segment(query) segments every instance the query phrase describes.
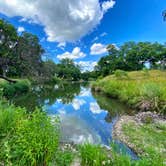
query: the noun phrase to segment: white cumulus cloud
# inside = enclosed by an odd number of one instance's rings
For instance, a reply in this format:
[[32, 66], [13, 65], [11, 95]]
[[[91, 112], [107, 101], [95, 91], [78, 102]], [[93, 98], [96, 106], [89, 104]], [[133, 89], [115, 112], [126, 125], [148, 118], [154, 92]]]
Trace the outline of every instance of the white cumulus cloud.
[[47, 41], [67, 42], [65, 41], [72, 42], [78, 40], [89, 32], [99, 24], [103, 17], [106, 11], [114, 6], [115, 2], [116, 1], [110, 0], [105, 1], [101, 3], [97, 0], [43, 0], [0, 0], [0, 12], [10, 17], [19, 16], [23, 18], [19, 21], [26, 21], [30, 23], [36, 23], [42, 25], [47, 35]]
[[100, 43], [95, 43], [91, 46], [90, 51], [91, 51], [90, 54], [93, 55], [99, 55], [103, 54], [107, 52], [106, 46]]
[[66, 42], [61, 42], [56, 46], [59, 48], [64, 49], [66, 46]]
[[24, 32], [25, 30], [25, 28], [23, 27], [18, 27], [17, 31], [20, 33]]
[[95, 66], [97, 65], [97, 62], [95, 61], [78, 61], [80, 62], [75, 62], [76, 64], [80, 66], [82, 72], [89, 71], [93, 71]]
[[105, 11], [105, 12], [109, 9], [113, 7], [115, 5], [115, 1], [111, 0], [109, 1], [107, 1], [103, 2], [102, 7], [103, 11]]
[[90, 111], [91, 109], [92, 113], [97, 114], [99, 114], [103, 112], [104, 111], [100, 109], [99, 105], [95, 102], [91, 102], [90, 105]]
[[75, 110], [79, 110], [81, 106], [85, 104], [86, 103], [85, 100], [81, 99], [74, 99], [72, 103], [72, 105]]
[[84, 53], [80, 51], [82, 50], [78, 47], [75, 47], [72, 52], [66, 52], [62, 54], [58, 55], [57, 54], [57, 58], [61, 60], [62, 59], [68, 58], [71, 59], [76, 59], [83, 58], [87, 55]]

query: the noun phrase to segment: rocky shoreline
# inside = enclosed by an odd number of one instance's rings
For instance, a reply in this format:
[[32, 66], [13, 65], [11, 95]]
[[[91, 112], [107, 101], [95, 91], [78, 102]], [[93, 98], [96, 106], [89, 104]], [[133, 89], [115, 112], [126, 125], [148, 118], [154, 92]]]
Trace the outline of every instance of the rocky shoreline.
[[122, 128], [124, 124], [128, 124], [132, 123], [137, 126], [144, 125], [142, 124], [149, 123], [161, 123], [166, 124], [166, 122], [165, 118], [164, 118], [159, 115], [155, 113], [149, 112], [142, 112], [132, 116], [124, 115], [119, 118], [115, 124], [114, 127], [112, 134], [113, 138], [119, 140], [125, 144], [130, 148], [138, 155], [144, 153], [141, 148], [136, 147], [133, 143], [130, 142], [128, 136], [123, 133]]

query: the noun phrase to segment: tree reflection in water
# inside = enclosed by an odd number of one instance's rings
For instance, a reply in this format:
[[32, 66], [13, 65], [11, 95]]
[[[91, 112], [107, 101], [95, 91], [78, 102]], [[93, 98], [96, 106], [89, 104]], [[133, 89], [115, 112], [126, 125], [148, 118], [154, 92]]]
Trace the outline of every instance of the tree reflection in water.
[[32, 87], [31, 91], [28, 94], [20, 96], [16, 98], [11, 99], [12, 102], [16, 104], [15, 105], [27, 108], [28, 111], [33, 111], [36, 107], [41, 108], [46, 104], [50, 105], [54, 104], [57, 100], [59, 100], [64, 104], [66, 104], [71, 103], [74, 98], [80, 93], [81, 87], [81, 86], [85, 86], [78, 83], [64, 83], [66, 84], [50, 85], [40, 85]]

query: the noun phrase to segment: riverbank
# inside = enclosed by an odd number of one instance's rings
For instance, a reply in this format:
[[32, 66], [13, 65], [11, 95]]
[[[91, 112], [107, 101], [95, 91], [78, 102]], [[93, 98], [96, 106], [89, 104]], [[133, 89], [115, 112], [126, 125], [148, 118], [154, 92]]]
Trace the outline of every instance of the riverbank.
[[144, 112], [138, 114], [134, 116], [124, 116], [120, 117], [114, 127], [113, 133], [112, 133], [114, 138], [119, 140], [126, 144], [129, 147], [135, 151], [138, 155], [140, 157], [148, 158], [149, 160], [153, 160], [158, 166], [163, 165], [166, 161], [166, 147], [165, 143], [166, 129], [166, 121], [157, 115], [150, 112]]
[[111, 97], [116, 98], [130, 106], [130, 107], [135, 109], [139, 111], [155, 111], [160, 113], [161, 114], [166, 114], [166, 72], [164, 71], [152, 70], [144, 70], [146, 71], [124, 72], [120, 71], [114, 74], [99, 80], [92, 84], [92, 88], [94, 91], [103, 92]]
[[17, 82], [13, 83], [9, 83], [8, 81], [1, 79], [0, 80], [0, 96], [2, 96], [8, 98], [15, 97], [24, 93], [27, 93], [29, 91], [31, 86], [31, 82], [27, 79], [12, 79]]

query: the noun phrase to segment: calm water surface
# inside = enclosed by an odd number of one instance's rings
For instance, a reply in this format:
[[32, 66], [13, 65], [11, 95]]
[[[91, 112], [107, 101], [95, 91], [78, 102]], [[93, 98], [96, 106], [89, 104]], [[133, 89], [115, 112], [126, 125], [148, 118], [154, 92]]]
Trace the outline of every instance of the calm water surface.
[[[99, 144], [109, 146], [112, 140], [112, 130], [115, 123], [119, 115], [131, 111], [120, 103], [105, 96], [100, 94], [96, 94], [91, 92], [91, 88], [86, 84], [69, 84], [65, 84], [50, 86], [45, 86], [41, 85], [32, 88], [32, 91], [28, 94], [14, 99], [14, 103], [17, 105], [20, 105], [27, 108], [29, 110], [34, 110], [35, 106], [40, 107], [47, 112], [47, 114], [53, 118], [57, 115], [59, 116], [61, 124], [61, 142], [73, 142], [79, 144], [85, 142], [89, 142], [95, 144]], [[126, 152], [132, 156], [134, 156], [134, 154], [131, 150], [121, 143], [117, 142], [119, 149], [123, 149]]]

